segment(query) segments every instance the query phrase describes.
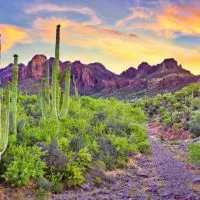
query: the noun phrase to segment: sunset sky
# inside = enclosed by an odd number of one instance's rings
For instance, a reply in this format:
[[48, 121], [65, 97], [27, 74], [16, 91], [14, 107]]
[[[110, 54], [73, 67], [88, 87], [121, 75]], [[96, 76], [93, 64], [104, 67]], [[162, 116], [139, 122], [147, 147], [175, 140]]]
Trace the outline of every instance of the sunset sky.
[[119, 73], [131, 66], [136, 67], [144, 60], [150, 64], [156, 64], [161, 62], [166, 58], [175, 58], [185, 68], [190, 70], [195, 74], [200, 74], [200, 0], [97, 0], [14, 0], [7, 0], [1, 3], [0, 22], [0, 32], [3, 38], [2, 45], [2, 67], [13, 61], [12, 55], [16, 53], [20, 56], [19, 60], [25, 64], [36, 54], [44, 54], [49, 57], [54, 56], [55, 28], [57, 24], [61, 24], [61, 60], [79, 60], [86, 64], [92, 62], [101, 62], [110, 70], [114, 72]]

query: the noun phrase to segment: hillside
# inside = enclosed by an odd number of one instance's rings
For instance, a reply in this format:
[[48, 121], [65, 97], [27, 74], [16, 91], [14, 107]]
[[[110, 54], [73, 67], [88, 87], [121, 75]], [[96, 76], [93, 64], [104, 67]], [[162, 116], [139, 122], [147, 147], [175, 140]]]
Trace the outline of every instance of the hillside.
[[[72, 73], [71, 80], [73, 75], [75, 76], [76, 83], [79, 89], [79, 93], [83, 95], [91, 95], [94, 97], [107, 97], [114, 96], [119, 99], [133, 99], [138, 97], [148, 95], [149, 97], [158, 93], [173, 92], [191, 83], [199, 80], [199, 76], [196, 76], [180, 66], [175, 59], [171, 58], [172, 59], [165, 59], [162, 63], [152, 66], [145, 62], [142, 63], [136, 68], [131, 67], [125, 71], [118, 75], [110, 71], [103, 65], [97, 62], [88, 64], [84, 64], [79, 61], [72, 62]], [[35, 93], [35, 85], [45, 74], [45, 67], [48, 63], [50, 67], [50, 73], [52, 73], [53, 59], [52, 57], [48, 59], [45, 55], [35, 55], [27, 65], [23, 64], [19, 64], [19, 87], [22, 92]], [[6, 84], [6, 82], [12, 80], [12, 64], [9, 64], [8, 66], [0, 70], [0, 85], [2, 86]], [[68, 61], [62, 62], [60, 60], [60, 71], [64, 72]], [[71, 89], [73, 89], [73, 83]]]

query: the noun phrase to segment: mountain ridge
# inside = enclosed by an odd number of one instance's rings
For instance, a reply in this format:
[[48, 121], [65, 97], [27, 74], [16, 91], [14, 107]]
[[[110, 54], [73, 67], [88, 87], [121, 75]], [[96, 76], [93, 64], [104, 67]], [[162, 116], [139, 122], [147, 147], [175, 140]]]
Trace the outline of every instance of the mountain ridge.
[[[102, 64], [98, 62], [94, 62], [89, 64], [84, 64], [80, 61], [76, 61], [72, 62], [72, 67], [71, 72], [75, 77], [76, 83], [79, 89], [80, 94], [85, 95], [94, 95], [104, 96], [104, 94], [110, 94], [110, 96], [116, 96], [113, 94], [121, 90], [124, 90], [130, 93], [138, 92], [146, 89], [151, 90], [154, 88], [152, 95], [157, 93], [168, 92], [176, 90], [181, 88], [190, 83], [195, 82], [199, 80], [199, 76], [194, 75], [189, 71], [183, 68], [177, 62], [174, 58], [168, 58], [159, 64], [151, 66], [146, 62], [142, 62], [137, 68], [131, 67], [124, 71], [119, 75], [114, 73], [110, 71]], [[35, 93], [33, 85], [37, 83], [45, 74], [45, 65], [49, 63], [50, 69], [50, 74], [52, 73], [53, 57], [48, 58], [42, 54], [37, 54], [29, 61], [27, 65], [19, 64], [19, 86], [22, 91], [27, 91], [30, 93]], [[12, 64], [10, 64], [6, 67], [0, 69], [0, 86], [4, 86], [7, 81], [12, 81]], [[60, 69], [61, 73], [64, 72], [66, 66], [69, 61], [60, 62]], [[73, 83], [70, 89], [73, 90]]]

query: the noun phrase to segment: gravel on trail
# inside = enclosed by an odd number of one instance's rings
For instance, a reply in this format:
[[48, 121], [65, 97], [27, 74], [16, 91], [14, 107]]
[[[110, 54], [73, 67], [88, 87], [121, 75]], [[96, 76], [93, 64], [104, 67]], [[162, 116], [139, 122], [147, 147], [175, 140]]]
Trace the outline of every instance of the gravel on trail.
[[163, 200], [166, 199], [177, 199], [177, 200], [181, 199], [196, 200], [200, 199], [200, 193], [195, 193], [192, 189], [191, 187], [195, 179], [195, 175], [190, 171], [186, 168], [185, 164], [178, 160], [174, 158], [172, 154], [167, 150], [155, 139], [151, 138], [150, 140], [152, 145], [152, 149], [153, 155], [155, 161], [157, 172], [163, 180], [165, 184], [165, 186], [163, 189], [161, 196]]
[[[200, 200], [200, 181], [200, 176], [199, 169], [197, 174], [192, 171], [193, 170], [188, 169], [188, 165], [183, 162], [176, 157], [171, 151], [172, 146], [169, 147], [164, 144], [161, 144], [158, 138], [153, 134], [151, 129], [149, 129], [149, 140], [152, 146], [152, 155], [147, 156], [141, 155], [127, 168], [122, 172], [124, 173], [115, 172], [115, 175], [111, 178], [113, 179], [111, 183], [105, 181], [101, 186], [97, 187], [88, 184], [86, 188], [81, 190], [79, 189], [76, 191], [71, 190], [59, 195], [53, 195], [52, 198], [54, 200], [74, 199], [79, 200]], [[175, 154], [179, 154], [179, 152], [175, 150]]]

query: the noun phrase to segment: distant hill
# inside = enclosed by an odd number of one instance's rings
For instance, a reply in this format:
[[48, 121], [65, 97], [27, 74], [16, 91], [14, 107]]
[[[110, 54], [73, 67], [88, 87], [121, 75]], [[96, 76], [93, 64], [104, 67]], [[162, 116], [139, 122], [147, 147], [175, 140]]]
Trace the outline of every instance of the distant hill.
[[[152, 67], [148, 63], [144, 62], [139, 65], [137, 69], [132, 67], [118, 75], [106, 69], [106, 67], [100, 63], [96, 63], [84, 64], [79, 61], [72, 62], [72, 73], [75, 77], [76, 82], [79, 89], [80, 94], [85, 95], [90, 95], [94, 97], [109, 97], [114, 96], [120, 99], [130, 98], [134, 98], [146, 95], [154, 95], [158, 93], [172, 92], [182, 88], [190, 83], [197, 82], [200, 78], [200, 77], [194, 75], [177, 63], [176, 59], [170, 58], [171, 59], [166, 59], [161, 63]], [[45, 75], [45, 66], [48, 62], [50, 66], [50, 73], [52, 73], [53, 58], [48, 58], [43, 55], [35, 55], [27, 65], [19, 64], [19, 87], [21, 91], [25, 91], [29, 93], [35, 93], [35, 85]], [[12, 81], [12, 69], [13, 65], [9, 64], [8, 66], [0, 70], [0, 86], [4, 86], [7, 81]], [[68, 61], [60, 62], [60, 71], [63, 72]], [[73, 90], [73, 83], [72, 88]]]

